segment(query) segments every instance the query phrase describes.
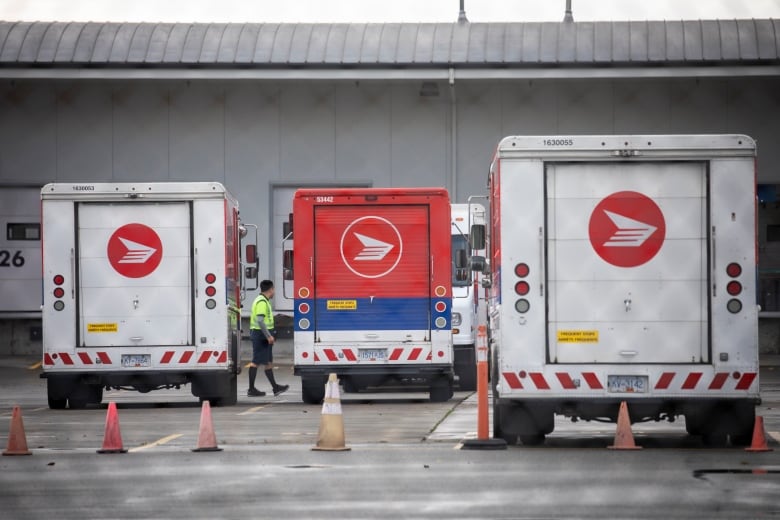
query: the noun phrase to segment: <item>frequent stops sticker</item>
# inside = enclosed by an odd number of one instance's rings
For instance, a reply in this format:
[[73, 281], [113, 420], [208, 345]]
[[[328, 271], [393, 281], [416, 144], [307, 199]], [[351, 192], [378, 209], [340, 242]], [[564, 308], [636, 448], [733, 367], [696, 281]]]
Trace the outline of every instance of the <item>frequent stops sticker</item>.
[[660, 208], [652, 199], [641, 193], [632, 191], [622, 191], [610, 195], [599, 202], [591, 214], [589, 224], [589, 238], [595, 252], [605, 261], [618, 267], [630, 268], [642, 265], [653, 259], [663, 246], [666, 230], [664, 217]]

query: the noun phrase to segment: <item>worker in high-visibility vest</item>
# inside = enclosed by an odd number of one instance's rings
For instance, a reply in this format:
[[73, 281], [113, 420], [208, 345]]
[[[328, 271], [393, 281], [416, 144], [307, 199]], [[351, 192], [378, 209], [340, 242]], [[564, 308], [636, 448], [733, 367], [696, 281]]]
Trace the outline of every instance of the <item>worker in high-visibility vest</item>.
[[258, 390], [255, 386], [258, 365], [262, 365], [266, 376], [271, 385], [273, 394], [277, 396], [289, 389], [289, 385], [281, 385], [276, 383], [273, 371], [273, 346], [275, 342], [275, 335], [273, 311], [271, 301], [274, 295], [274, 283], [270, 280], [263, 280], [260, 284], [261, 293], [256, 297], [252, 304], [250, 322], [250, 336], [252, 343], [253, 355], [249, 370], [249, 386], [247, 395], [251, 397], [264, 396], [265, 392]]

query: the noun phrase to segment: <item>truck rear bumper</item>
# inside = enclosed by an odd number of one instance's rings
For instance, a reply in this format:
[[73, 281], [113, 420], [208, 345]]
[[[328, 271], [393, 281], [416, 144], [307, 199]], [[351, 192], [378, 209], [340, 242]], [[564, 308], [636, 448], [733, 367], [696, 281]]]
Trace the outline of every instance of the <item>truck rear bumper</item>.
[[323, 377], [333, 373], [346, 376], [365, 376], [412, 377], [421, 377], [442, 376], [453, 377], [453, 368], [451, 364], [399, 365], [383, 365], [379, 366], [357, 365], [330, 365], [314, 366], [298, 365], [294, 366], [294, 375], [303, 376], [319, 376]]
[[545, 398], [523, 399], [499, 398], [497, 404], [504, 407], [515, 407], [545, 410], [556, 414], [577, 419], [616, 422], [621, 402], [626, 401], [631, 422], [640, 422], [673, 418], [679, 416], [705, 415], [715, 409], [753, 407], [761, 403], [759, 396], [730, 397], [723, 396], [715, 397], [640, 398], [625, 396], [616, 397], [587, 399], [567, 399]]

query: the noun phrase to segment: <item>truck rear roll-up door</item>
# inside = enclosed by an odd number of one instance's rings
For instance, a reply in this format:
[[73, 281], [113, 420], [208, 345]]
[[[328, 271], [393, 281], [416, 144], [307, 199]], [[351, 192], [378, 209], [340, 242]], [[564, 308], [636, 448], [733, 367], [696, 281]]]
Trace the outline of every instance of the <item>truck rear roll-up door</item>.
[[708, 357], [708, 296], [707, 173], [703, 163], [643, 163], [600, 164], [592, 163], [547, 165], [546, 172], [547, 263], [549, 328], [548, 333], [549, 358], [555, 363], [684, 363], [706, 361]]
[[192, 316], [190, 207], [188, 203], [132, 203], [122, 204], [84, 203], [78, 205], [78, 258], [79, 300], [81, 308], [80, 345], [88, 347], [109, 346], [192, 345]]
[[317, 206], [314, 213], [315, 245], [314, 271], [315, 285], [315, 326], [318, 339], [322, 341], [422, 341], [429, 337], [430, 323], [430, 278], [431, 260], [429, 244], [429, 218], [427, 205], [406, 206]]

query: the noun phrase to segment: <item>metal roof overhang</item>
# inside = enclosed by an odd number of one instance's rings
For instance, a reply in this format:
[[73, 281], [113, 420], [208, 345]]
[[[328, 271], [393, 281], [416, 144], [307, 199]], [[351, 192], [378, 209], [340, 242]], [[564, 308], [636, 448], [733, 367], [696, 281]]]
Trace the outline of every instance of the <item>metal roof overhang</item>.
[[353, 81], [358, 80], [434, 81], [483, 80], [577, 79], [686, 78], [757, 77], [780, 76], [780, 64], [764, 65], [731, 65], [673, 66], [668, 64], [663, 66], [555, 67], [526, 67], [520, 68], [492, 67], [400, 68], [176, 68], [154, 67], [124, 68], [72, 67], [0, 67], [0, 79], [89, 80], [261, 80]]

